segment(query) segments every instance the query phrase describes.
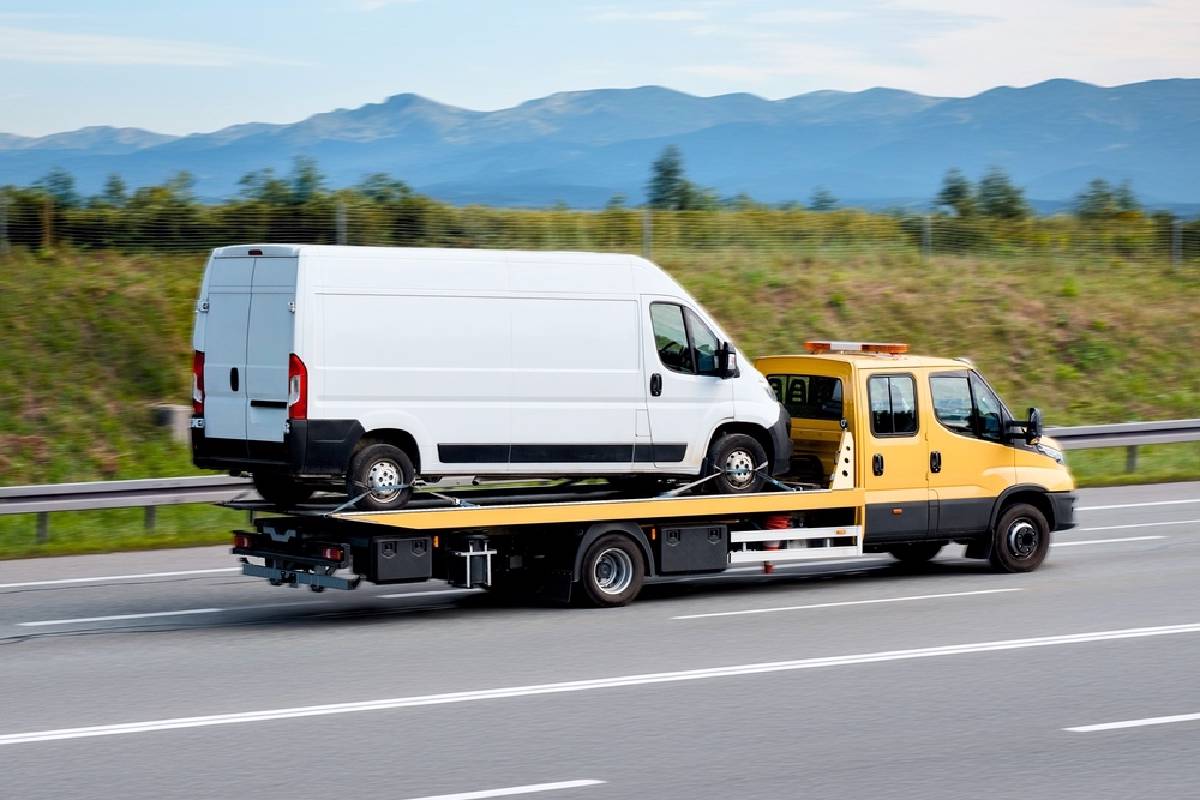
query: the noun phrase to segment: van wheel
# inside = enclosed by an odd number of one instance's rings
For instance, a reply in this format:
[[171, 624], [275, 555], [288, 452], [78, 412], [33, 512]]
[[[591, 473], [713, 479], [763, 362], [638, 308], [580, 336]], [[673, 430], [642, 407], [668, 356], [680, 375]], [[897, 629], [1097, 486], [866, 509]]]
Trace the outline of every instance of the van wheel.
[[403, 508], [411, 498], [415, 471], [411, 460], [405, 452], [391, 444], [377, 442], [362, 447], [353, 457], [347, 479], [347, 492], [350, 498], [359, 498], [355, 504], [359, 509], [373, 511], [385, 511]]
[[263, 499], [274, 506], [285, 509], [294, 507], [310, 499], [314, 492], [314, 488], [297, 483], [293, 479], [286, 475], [263, 473], [253, 473], [253, 481], [255, 489]]
[[1050, 529], [1045, 517], [1040, 510], [1029, 504], [1018, 503], [1005, 510], [999, 517], [993, 529], [990, 562], [996, 570], [1004, 572], [1027, 572], [1036, 569], [1045, 559], [1050, 543]]
[[912, 565], [925, 563], [931, 560], [941, 551], [944, 546], [943, 542], [919, 542], [898, 545], [891, 547], [888, 552], [901, 563]]
[[708, 491], [724, 494], [752, 493], [761, 491], [765, 482], [764, 469], [757, 469], [767, 462], [766, 452], [761, 444], [753, 437], [746, 434], [735, 433], [724, 435], [716, 439], [709, 448], [708, 462], [713, 469], [722, 471], [722, 475], [709, 481], [704, 485], [713, 487]]
[[645, 573], [645, 567], [639, 546], [627, 536], [620, 534], [606, 534], [598, 538], [587, 550], [580, 566], [581, 576], [579, 582], [588, 605], [599, 607], [611, 607], [627, 605], [634, 599], [642, 587]]

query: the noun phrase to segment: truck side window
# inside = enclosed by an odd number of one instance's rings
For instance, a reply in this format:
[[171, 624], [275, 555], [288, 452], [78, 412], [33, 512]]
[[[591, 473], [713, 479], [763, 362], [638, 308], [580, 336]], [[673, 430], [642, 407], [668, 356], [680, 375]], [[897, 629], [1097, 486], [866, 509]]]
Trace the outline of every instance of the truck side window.
[[696, 373], [700, 375], [715, 376], [719, 375], [719, 368], [717, 354], [720, 344], [718, 338], [700, 318], [690, 309], [684, 310], [688, 331], [691, 337], [692, 348], [692, 357]]
[[934, 375], [930, 379], [930, 389], [936, 417], [943, 426], [955, 433], [998, 442], [1004, 442], [1005, 407], [983, 380], [973, 373], [954, 372]]
[[656, 349], [663, 366], [675, 372], [690, 373], [694, 372], [691, 349], [689, 345], [682, 307], [667, 303], [651, 303], [650, 310]]
[[1004, 442], [1004, 406], [996, 395], [978, 375], [972, 374], [971, 379], [971, 388], [974, 398], [974, 405], [976, 430], [981, 438], [998, 442]]
[[768, 381], [779, 400], [785, 407], [791, 417], [802, 419], [839, 421], [843, 416], [843, 404], [842, 383], [840, 379], [834, 377], [802, 374], [768, 375]]
[[876, 436], [901, 436], [914, 435], [918, 429], [915, 398], [915, 379], [910, 375], [895, 375], [891, 376], [875, 376], [868, 379], [868, 391], [872, 431]]

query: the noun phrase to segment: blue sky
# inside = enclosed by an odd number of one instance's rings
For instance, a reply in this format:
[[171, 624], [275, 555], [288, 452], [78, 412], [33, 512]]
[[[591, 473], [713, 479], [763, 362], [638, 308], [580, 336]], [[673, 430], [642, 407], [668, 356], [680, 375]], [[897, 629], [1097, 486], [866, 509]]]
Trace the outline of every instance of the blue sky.
[[1200, 2], [1190, 0], [855, 0], [825, 4], [774, 0], [611, 0], [607, 2], [467, 0], [198, 0], [90, 0], [0, 0], [0, 131], [34, 136], [94, 124], [130, 125], [171, 133], [211, 130], [246, 121], [288, 122], [338, 107], [351, 107], [410, 90], [447, 103], [479, 109], [501, 108], [561, 90], [660, 84], [702, 95], [744, 91], [775, 99], [818, 89], [856, 90], [882, 85], [941, 95], [969, 95], [999, 84], [1025, 85], [1057, 76], [1111, 85], [1155, 78], [1200, 76]]

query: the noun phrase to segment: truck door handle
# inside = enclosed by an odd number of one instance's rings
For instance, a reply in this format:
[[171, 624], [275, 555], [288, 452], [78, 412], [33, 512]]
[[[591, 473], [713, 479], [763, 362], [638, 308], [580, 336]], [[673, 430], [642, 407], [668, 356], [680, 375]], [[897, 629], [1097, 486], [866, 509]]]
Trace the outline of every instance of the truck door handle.
[[650, 378], [650, 385], [649, 383], [650, 394], [655, 397], [661, 396], [662, 392], [662, 376], [658, 373], [653, 373]]
[[236, 393], [239, 388], [239, 373], [237, 367], [231, 367], [229, 375], [229, 382], [231, 391]]
[[940, 451], [931, 451], [930, 456], [930, 471], [933, 473], [940, 473], [942, 466], [942, 459]]
[[877, 453], [873, 455], [872, 462], [872, 471], [875, 476], [882, 476], [884, 472], [884, 460], [882, 455]]

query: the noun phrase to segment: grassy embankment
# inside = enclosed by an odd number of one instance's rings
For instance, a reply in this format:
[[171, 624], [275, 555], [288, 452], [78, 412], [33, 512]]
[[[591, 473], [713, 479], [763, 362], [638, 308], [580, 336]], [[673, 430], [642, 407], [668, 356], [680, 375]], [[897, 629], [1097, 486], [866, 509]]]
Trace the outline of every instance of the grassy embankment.
[[[1115, 260], [1057, 263], [1040, 256], [937, 256], [927, 265], [913, 252], [892, 248], [808, 255], [770, 250], [728, 248], [664, 253], [657, 258], [714, 313], [750, 354], [797, 351], [807, 337], [908, 341], [916, 351], [971, 356], [1014, 409], [1041, 405], [1050, 425], [1198, 416], [1200, 409], [1200, 323], [1200, 275], [1193, 267], [1172, 275], [1163, 265]], [[204, 254], [138, 255], [64, 251], [39, 255], [20, 251], [0, 261], [0, 485], [193, 474], [186, 449], [152, 424], [149, 405], [156, 401], [187, 402], [192, 309]], [[215, 508], [187, 506], [159, 508], [156, 531], [144, 533], [141, 509], [51, 515], [49, 543], [34, 545], [34, 516], [0, 517], [0, 557], [223, 542], [244, 515]], [[1070, 462], [1082, 485], [1200, 477], [1200, 446], [1189, 444], [1142, 448], [1137, 473], [1124, 474], [1124, 450], [1075, 451]]]

